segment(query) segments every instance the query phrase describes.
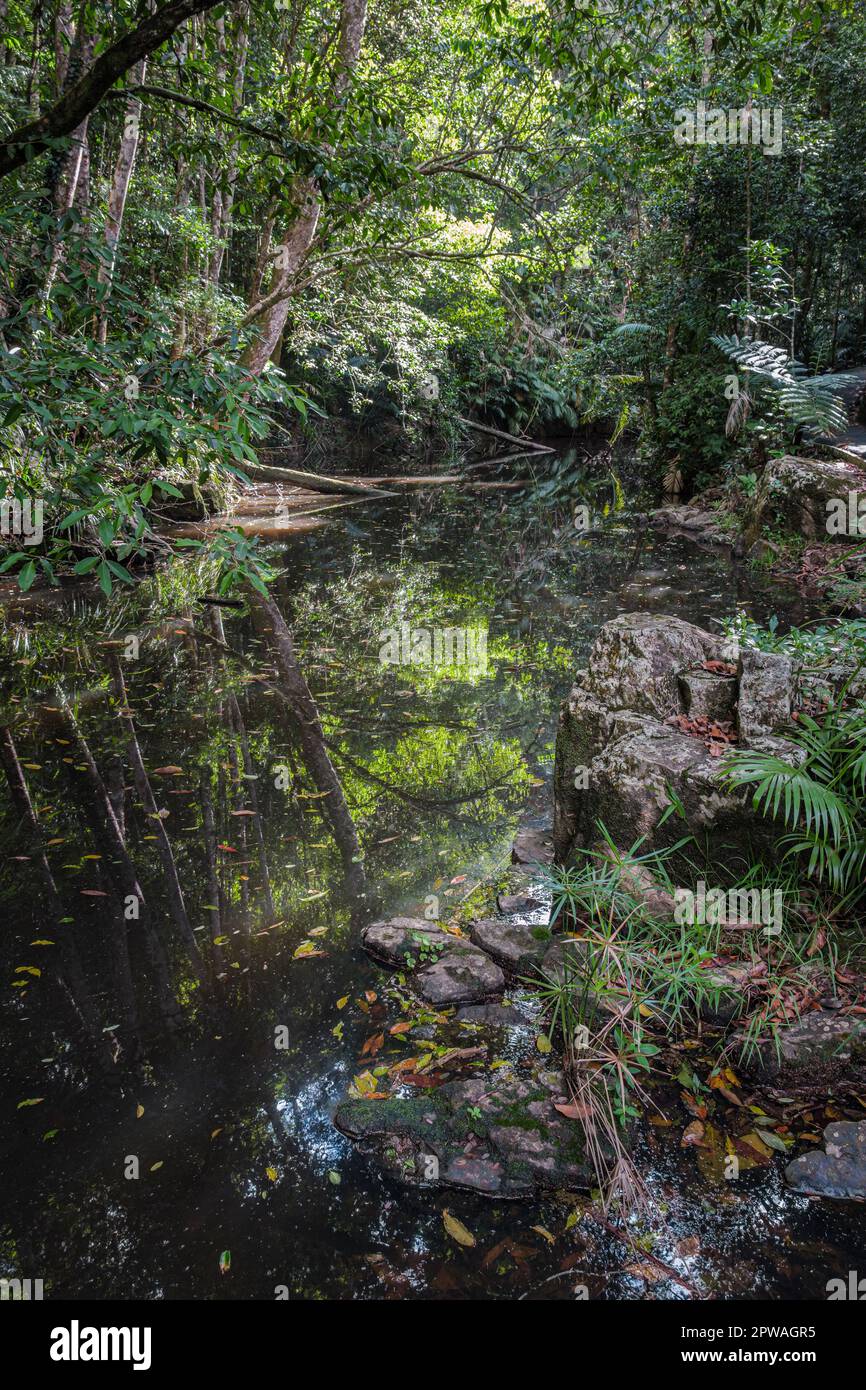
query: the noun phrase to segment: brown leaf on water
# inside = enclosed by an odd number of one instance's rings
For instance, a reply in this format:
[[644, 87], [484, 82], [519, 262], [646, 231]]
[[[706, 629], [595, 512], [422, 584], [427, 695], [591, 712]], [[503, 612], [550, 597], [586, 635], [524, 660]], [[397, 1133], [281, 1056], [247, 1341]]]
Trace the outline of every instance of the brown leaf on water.
[[361, 1056], [373, 1056], [380, 1050], [384, 1043], [385, 1038], [383, 1033], [379, 1033], [368, 1038], [363, 1045], [361, 1051]]
[[696, 1146], [704, 1146], [705, 1127], [701, 1120], [695, 1119], [688, 1125], [683, 1133], [681, 1140], [681, 1147]]
[[668, 1277], [666, 1273], [651, 1263], [647, 1262], [636, 1262], [626, 1266], [624, 1272], [650, 1283], [656, 1283]]

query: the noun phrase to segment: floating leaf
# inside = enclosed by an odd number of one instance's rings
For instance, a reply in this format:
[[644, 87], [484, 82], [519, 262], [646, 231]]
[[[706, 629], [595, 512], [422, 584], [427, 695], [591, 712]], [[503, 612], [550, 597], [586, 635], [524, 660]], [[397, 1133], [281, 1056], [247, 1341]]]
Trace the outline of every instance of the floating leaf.
[[462, 1246], [471, 1248], [476, 1246], [476, 1238], [458, 1219], [452, 1216], [448, 1209], [444, 1209], [442, 1213], [443, 1221], [446, 1230], [451, 1237]]

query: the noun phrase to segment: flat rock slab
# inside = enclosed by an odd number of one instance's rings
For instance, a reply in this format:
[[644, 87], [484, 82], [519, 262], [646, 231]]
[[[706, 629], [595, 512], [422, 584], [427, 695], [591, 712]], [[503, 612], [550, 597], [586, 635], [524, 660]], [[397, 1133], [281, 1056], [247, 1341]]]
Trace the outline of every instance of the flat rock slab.
[[866, 1201], [866, 1121], [854, 1122], [842, 1121], [829, 1124], [824, 1131], [825, 1150], [812, 1150], [794, 1159], [785, 1169], [785, 1178], [790, 1187], [801, 1193], [839, 1199]]
[[495, 1198], [526, 1198], [545, 1188], [588, 1190], [596, 1181], [584, 1153], [582, 1130], [575, 1121], [565, 1119], [554, 1108], [555, 1101], [565, 1099], [562, 1073], [540, 1071], [529, 1079], [503, 1078], [501, 1074], [486, 1074], [451, 1082], [423, 1096], [379, 1101], [349, 1100], [338, 1108], [335, 1125], [392, 1174], [406, 1182], [464, 1188]]
[[540, 964], [551, 943], [552, 933], [548, 927], [522, 923], [507, 919], [492, 918], [473, 923], [469, 928], [471, 940], [504, 969], [513, 973], [525, 972], [535, 964]]
[[412, 974], [414, 988], [423, 999], [435, 1006], [480, 1002], [502, 994], [505, 989], [505, 977], [500, 967], [486, 954], [466, 938], [455, 936], [433, 923], [420, 919], [398, 917], [387, 921], [370, 924], [362, 933], [363, 946], [375, 960], [391, 968], [400, 968]]
[[527, 1018], [513, 1005], [500, 1000], [496, 1002], [461, 1006], [457, 1011], [455, 1016], [456, 1022], [480, 1025], [495, 1028], [499, 1027], [530, 1026]]
[[512, 862], [519, 865], [544, 865], [552, 863], [554, 854], [552, 834], [548, 831], [527, 827], [519, 831], [515, 838], [512, 848]]
[[[782, 1080], [786, 1084], [829, 1084], [845, 1074], [862, 1075], [866, 1066], [866, 1024], [862, 1019], [833, 1012], [816, 1011], [805, 1015], [795, 1023], [779, 1031], [777, 1045], [767, 1044], [760, 1055], [758, 1066], [765, 1075]], [[750, 1061], [749, 1069], [754, 1070]]]

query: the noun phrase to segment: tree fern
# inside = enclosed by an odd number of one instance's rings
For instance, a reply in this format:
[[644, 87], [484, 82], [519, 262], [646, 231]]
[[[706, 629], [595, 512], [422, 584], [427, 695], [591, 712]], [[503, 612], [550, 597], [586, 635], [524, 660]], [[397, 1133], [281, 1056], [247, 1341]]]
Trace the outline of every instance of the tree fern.
[[803, 364], [790, 357], [783, 347], [727, 335], [713, 335], [712, 342], [743, 371], [763, 379], [776, 392], [779, 404], [794, 427], [803, 427], [823, 433], [834, 433], [845, 428], [848, 422], [847, 408], [838, 388], [853, 383], [854, 377], [839, 375], [832, 376], [832, 384], [820, 376], [809, 375], [808, 370]]

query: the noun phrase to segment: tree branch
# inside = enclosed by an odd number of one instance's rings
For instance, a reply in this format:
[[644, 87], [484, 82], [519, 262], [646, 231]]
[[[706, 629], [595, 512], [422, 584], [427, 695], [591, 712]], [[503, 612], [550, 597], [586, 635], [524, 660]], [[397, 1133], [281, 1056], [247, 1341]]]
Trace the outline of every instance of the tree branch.
[[96, 107], [117, 80], [133, 66], [163, 44], [179, 26], [192, 16], [213, 9], [221, 0], [172, 0], [125, 34], [101, 54], [72, 86], [41, 116], [14, 131], [0, 143], [0, 179], [16, 170], [47, 149], [52, 141], [72, 133]]

